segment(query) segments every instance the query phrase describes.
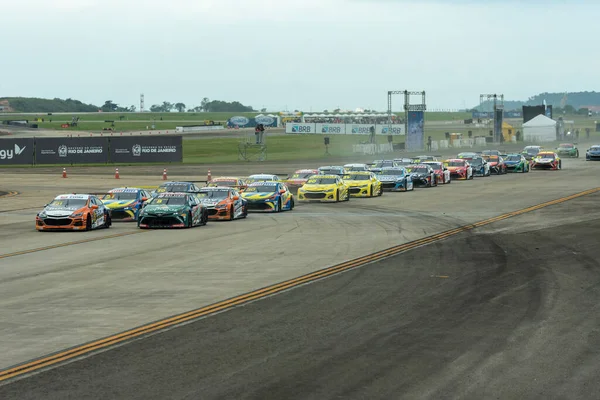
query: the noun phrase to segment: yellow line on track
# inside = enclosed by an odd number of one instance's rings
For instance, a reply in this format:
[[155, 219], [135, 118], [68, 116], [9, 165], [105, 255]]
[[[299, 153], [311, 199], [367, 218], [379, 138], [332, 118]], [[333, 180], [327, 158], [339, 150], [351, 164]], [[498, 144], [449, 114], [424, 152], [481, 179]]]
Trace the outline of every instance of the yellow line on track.
[[[359, 267], [422, 246], [499, 221], [598, 192], [600, 188], [595, 188], [568, 196], [536, 205], [471, 224], [463, 226], [393, 247], [304, 275], [219, 302], [194, 310], [176, 315], [101, 339], [34, 360], [0, 371], [0, 381], [2, 381], [55, 365], [92, 352], [97, 351], [128, 340], [175, 326], [182, 323], [199, 318], [265, 297], [345, 271]], [[80, 243], [108, 238], [103, 237], [80, 241]], [[138, 232], [133, 232], [111, 236], [114, 237], [130, 235]], [[447, 276], [435, 276], [442, 278]], [[76, 244], [68, 243], [64, 245]]]

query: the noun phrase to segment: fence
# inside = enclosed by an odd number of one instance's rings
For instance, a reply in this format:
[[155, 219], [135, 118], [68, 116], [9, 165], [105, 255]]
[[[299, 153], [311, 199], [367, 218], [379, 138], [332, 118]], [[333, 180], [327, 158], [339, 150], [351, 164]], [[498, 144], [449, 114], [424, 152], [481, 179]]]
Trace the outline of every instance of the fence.
[[0, 138], [0, 165], [33, 165], [56, 164], [109, 163], [127, 163], [182, 162], [183, 157], [182, 136], [134, 136], [130, 137], [98, 137], [24, 138], [20, 139], [10, 138]]

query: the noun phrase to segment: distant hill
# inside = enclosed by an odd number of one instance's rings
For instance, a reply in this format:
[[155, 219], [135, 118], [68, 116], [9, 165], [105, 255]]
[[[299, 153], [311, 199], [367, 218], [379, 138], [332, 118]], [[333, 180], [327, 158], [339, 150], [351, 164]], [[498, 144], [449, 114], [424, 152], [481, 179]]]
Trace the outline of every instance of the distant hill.
[[96, 112], [101, 108], [95, 105], [82, 103], [80, 100], [67, 99], [63, 100], [58, 98], [50, 99], [19, 97], [5, 97], [0, 99], [0, 106], [4, 107], [4, 111], [31, 113], [64, 112]]
[[[577, 109], [589, 106], [600, 106], [600, 92], [587, 92], [555, 93], [542, 93], [529, 98], [528, 100], [524, 101], [504, 100], [504, 110], [520, 110], [522, 106], [542, 105], [544, 100], [546, 101], [547, 105], [551, 105], [555, 108], [562, 108], [567, 105], [571, 106], [577, 110]], [[473, 108], [479, 111], [490, 111], [493, 105], [493, 102], [486, 102]]]

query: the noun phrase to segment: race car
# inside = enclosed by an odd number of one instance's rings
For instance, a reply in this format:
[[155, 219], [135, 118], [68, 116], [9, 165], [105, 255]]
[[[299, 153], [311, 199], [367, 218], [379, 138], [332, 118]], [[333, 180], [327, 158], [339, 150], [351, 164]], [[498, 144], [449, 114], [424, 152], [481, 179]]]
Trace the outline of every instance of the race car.
[[525, 173], [530, 171], [530, 162], [521, 154], [509, 154], [504, 158], [504, 162], [506, 166], [506, 172], [518, 172]]
[[503, 157], [498, 155], [483, 155], [482, 158], [486, 161], [489, 166], [490, 172], [498, 175], [502, 174], [506, 174], [507, 172], [506, 164]]
[[470, 160], [474, 158], [479, 156], [480, 155], [474, 152], [462, 152], [457, 155], [458, 160], [459, 159], [463, 159]]
[[230, 187], [235, 189], [239, 191], [243, 191], [247, 187], [247, 183], [242, 178], [236, 177], [216, 177], [211, 180], [207, 185], [209, 187]]
[[88, 231], [100, 228], [109, 228], [112, 224], [110, 211], [97, 196], [87, 194], [63, 194], [54, 198], [54, 200], [45, 206], [43, 210], [36, 215], [36, 230], [41, 231], [64, 230], [84, 230]]
[[286, 181], [287, 187], [291, 190], [297, 192], [298, 188], [300, 188], [308, 179], [310, 177], [319, 173], [319, 171], [315, 169], [301, 169], [295, 171]]
[[331, 202], [348, 201], [350, 197], [348, 184], [338, 175], [317, 175], [309, 178], [305, 184], [298, 190], [298, 201], [321, 202]]
[[106, 194], [100, 197], [104, 205], [111, 210], [111, 219], [114, 221], [137, 221], [139, 213], [145, 201], [152, 197], [145, 189], [133, 188], [125, 188], [116, 188], [111, 190]]
[[370, 171], [369, 167], [367, 164], [355, 163], [351, 163], [353, 164], [348, 164], [344, 165], [344, 167], [348, 172], [365, 171]]
[[483, 158], [479, 156], [475, 156], [469, 160], [469, 164], [471, 165], [474, 176], [479, 177], [487, 177], [491, 176], [490, 166], [488, 164]]
[[373, 172], [363, 171], [356, 171], [344, 175], [343, 180], [348, 184], [349, 192], [351, 197], [371, 197], [380, 196], [383, 194], [381, 182], [378, 180]]
[[414, 190], [414, 186], [412, 176], [408, 173], [404, 167], [386, 167], [381, 170], [381, 172], [376, 175], [377, 179], [381, 182], [383, 191], [410, 191]]
[[207, 209], [209, 220], [232, 220], [247, 217], [248, 211], [247, 200], [243, 199], [240, 194], [235, 188], [224, 186], [203, 187], [197, 195], [201, 202]]
[[498, 150], [483, 150], [481, 153], [482, 156], [502, 156], [502, 153]]
[[190, 193], [164, 192], [166, 193], [160, 193], [154, 198], [148, 201], [140, 213], [138, 220], [138, 227], [143, 229], [146, 228], [190, 228], [205, 225], [208, 221], [208, 211], [196, 194]]
[[437, 158], [434, 156], [422, 155], [412, 158], [412, 159], [413, 164], [419, 164], [423, 163], [427, 161], [437, 161]]
[[430, 165], [433, 169], [436, 175], [437, 181], [438, 183], [447, 184], [451, 183], [451, 176], [450, 171], [446, 168], [442, 162], [438, 161], [427, 161], [422, 163], [425, 164]]
[[576, 144], [570, 143], [562, 143], [556, 148], [556, 152], [560, 157], [564, 157], [579, 158], [579, 151], [575, 145]]
[[342, 166], [322, 166], [318, 168], [318, 174], [321, 175], [336, 175], [341, 176], [345, 175], [348, 171]]
[[396, 165], [397, 166], [401, 166], [403, 167], [414, 164], [413, 160], [409, 158], [398, 158], [393, 160]]
[[450, 172], [452, 179], [456, 179], [465, 180], [473, 179], [473, 170], [471, 166], [467, 160], [461, 159], [448, 159], [443, 162], [444, 165]]
[[542, 151], [542, 146], [533, 145], [531, 146], [527, 146], [522, 150], [521, 154], [529, 161], [536, 157], [539, 152]]
[[600, 145], [592, 145], [586, 152], [586, 161], [599, 160], [600, 160]]
[[559, 156], [555, 152], [547, 151], [540, 151], [537, 155], [533, 160], [531, 167], [533, 169], [545, 169], [558, 170], [562, 169], [562, 162]]
[[400, 166], [393, 160], [376, 160], [371, 163], [370, 168], [371, 171], [376, 173], [380, 172], [383, 168]]
[[246, 184], [248, 185], [252, 183], [263, 182], [282, 182], [282, 180], [278, 175], [270, 174], [254, 174], [249, 176], [249, 177], [245, 179]]
[[414, 186], [433, 187], [438, 185], [437, 177], [434, 170], [430, 165], [426, 164], [417, 164], [406, 167], [406, 169], [411, 175], [413, 182]]
[[173, 182], [168, 182], [161, 185], [155, 190], [150, 194], [153, 198], [157, 197], [160, 193], [197, 193], [201, 190], [195, 183], [191, 182], [179, 182], [171, 181]]
[[294, 199], [292, 194], [283, 182], [271, 181], [265, 181], [251, 183], [242, 194], [242, 198], [247, 201], [247, 207], [248, 211], [279, 212], [288, 210], [291, 211], [294, 207]]

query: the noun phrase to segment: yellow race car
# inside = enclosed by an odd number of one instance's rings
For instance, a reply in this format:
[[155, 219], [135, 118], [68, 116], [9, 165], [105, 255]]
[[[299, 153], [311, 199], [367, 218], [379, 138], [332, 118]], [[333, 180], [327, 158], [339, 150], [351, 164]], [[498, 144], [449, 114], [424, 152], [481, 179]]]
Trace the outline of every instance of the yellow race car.
[[326, 202], [331, 202], [348, 201], [350, 197], [348, 184], [338, 175], [312, 175], [303, 186], [298, 189], [298, 200], [301, 201]]
[[381, 196], [383, 192], [382, 188], [382, 184], [376, 177], [374, 173], [367, 171], [357, 171], [344, 175], [343, 180], [348, 184], [350, 196], [355, 197], [370, 197]]

